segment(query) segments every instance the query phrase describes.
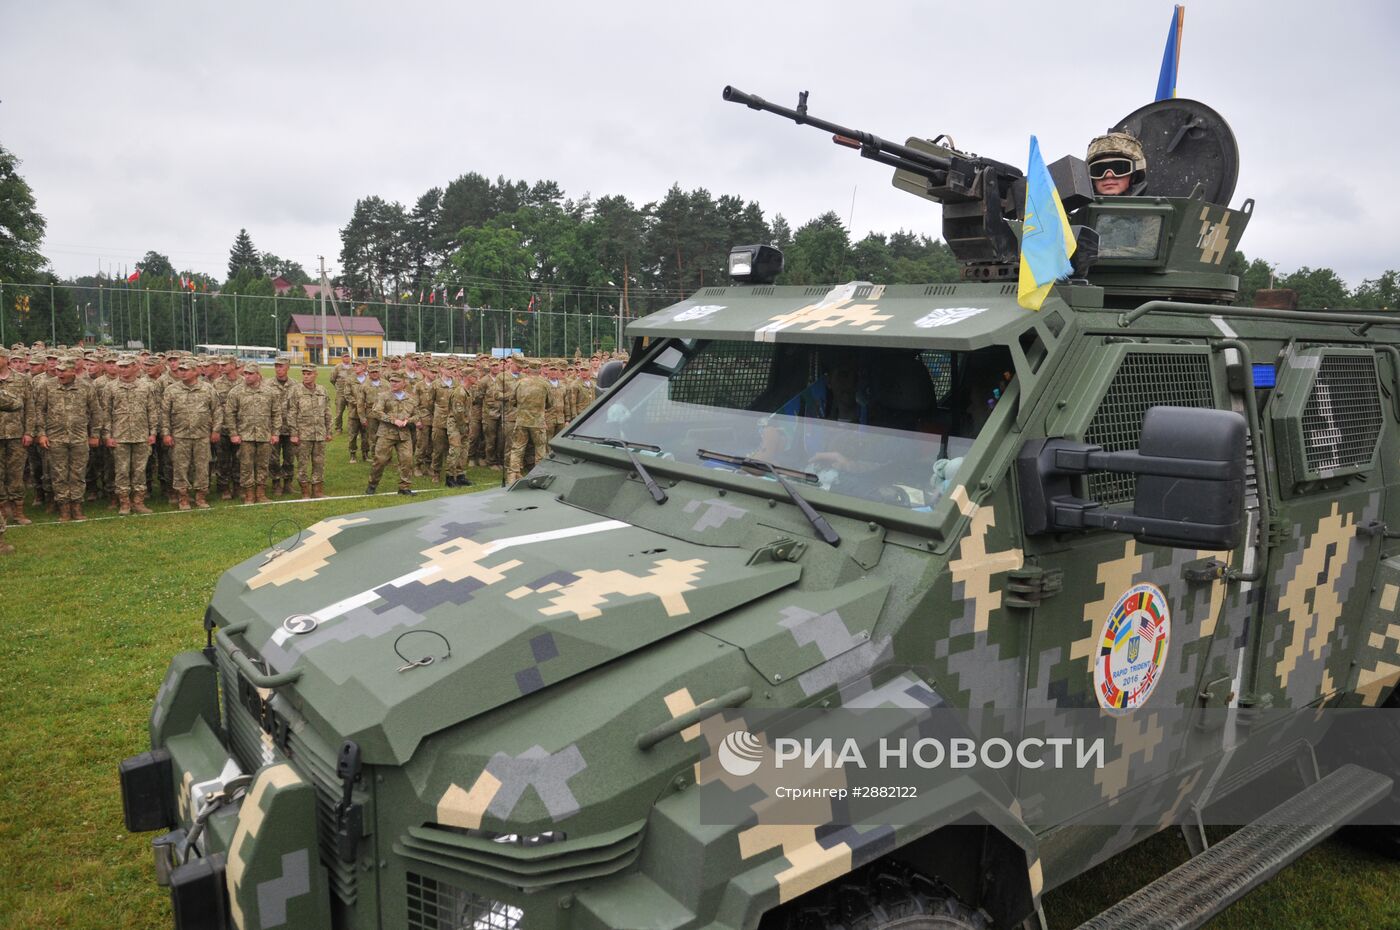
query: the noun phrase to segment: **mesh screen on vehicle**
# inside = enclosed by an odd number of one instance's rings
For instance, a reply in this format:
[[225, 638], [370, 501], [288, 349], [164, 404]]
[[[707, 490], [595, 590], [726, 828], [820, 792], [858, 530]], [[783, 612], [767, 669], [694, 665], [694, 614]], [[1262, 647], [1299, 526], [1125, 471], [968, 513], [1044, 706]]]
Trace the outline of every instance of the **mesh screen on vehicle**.
[[706, 352], [692, 359], [669, 383], [669, 397], [672, 401], [747, 410], [768, 386], [775, 348], [773, 343], [718, 342], [710, 344]]
[[1374, 356], [1325, 354], [1322, 358], [1314, 384], [1303, 411], [1302, 424], [1307, 471], [1325, 475], [1339, 469], [1355, 469], [1369, 465], [1379, 437], [1383, 419], [1377, 390]]
[[[1153, 406], [1170, 406], [1208, 408], [1214, 407], [1210, 376], [1209, 356], [1202, 354], [1127, 352], [1085, 434], [1085, 442], [1100, 446], [1106, 451], [1123, 451], [1138, 448], [1143, 415]], [[1136, 479], [1132, 474], [1095, 473], [1088, 476], [1089, 498], [1105, 504], [1129, 502], [1134, 498]]]
[[523, 910], [517, 907], [488, 899], [450, 884], [408, 872], [407, 879], [408, 930], [523, 930]]

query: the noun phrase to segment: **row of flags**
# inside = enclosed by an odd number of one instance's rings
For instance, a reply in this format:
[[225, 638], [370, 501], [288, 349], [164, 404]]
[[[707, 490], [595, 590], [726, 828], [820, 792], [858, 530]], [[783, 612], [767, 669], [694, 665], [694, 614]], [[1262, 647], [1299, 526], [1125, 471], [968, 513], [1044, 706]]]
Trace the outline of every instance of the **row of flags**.
[[[444, 305], [449, 304], [448, 293], [450, 288], [446, 285], [435, 285], [428, 288], [421, 288], [418, 297], [418, 303], [434, 305], [440, 302]], [[465, 287], [458, 289], [451, 302], [455, 304], [460, 303], [462, 309], [471, 309], [469, 305], [463, 301], [465, 294]], [[527, 308], [527, 312], [535, 312], [539, 302], [537, 296], [531, 295]], [[407, 301], [413, 298], [411, 291], [405, 291], [400, 294], [400, 299]], [[438, 294], [442, 294], [439, 301]]]
[[[1076, 244], [1063, 204], [1041, 154], [1037, 139], [1033, 134], [1030, 139], [1018, 287], [1018, 304], [1026, 309], [1039, 311], [1056, 281], [1067, 278], [1072, 270], [1071, 258], [1075, 252]], [[1176, 5], [1173, 12], [1154, 100], [1175, 99], [1185, 6]]]

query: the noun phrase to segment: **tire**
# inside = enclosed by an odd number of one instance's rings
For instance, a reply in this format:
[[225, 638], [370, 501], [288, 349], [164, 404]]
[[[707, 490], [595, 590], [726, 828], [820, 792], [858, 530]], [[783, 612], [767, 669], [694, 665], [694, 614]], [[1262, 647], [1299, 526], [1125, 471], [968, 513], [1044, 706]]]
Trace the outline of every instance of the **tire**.
[[765, 918], [761, 926], [765, 930], [990, 930], [991, 925], [986, 913], [963, 904], [944, 886], [919, 874], [902, 870], [881, 869], [870, 871], [863, 876], [856, 874], [810, 893]]

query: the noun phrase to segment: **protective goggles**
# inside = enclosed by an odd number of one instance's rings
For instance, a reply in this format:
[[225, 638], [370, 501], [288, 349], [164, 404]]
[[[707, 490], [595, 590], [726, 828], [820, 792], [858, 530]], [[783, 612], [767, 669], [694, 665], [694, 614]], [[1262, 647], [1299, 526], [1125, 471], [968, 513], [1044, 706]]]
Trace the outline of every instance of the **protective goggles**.
[[1131, 159], [1114, 157], [1099, 159], [1089, 164], [1088, 171], [1090, 178], [1094, 180], [1103, 179], [1111, 173], [1115, 176], [1121, 178], [1130, 176], [1133, 171], [1133, 163]]

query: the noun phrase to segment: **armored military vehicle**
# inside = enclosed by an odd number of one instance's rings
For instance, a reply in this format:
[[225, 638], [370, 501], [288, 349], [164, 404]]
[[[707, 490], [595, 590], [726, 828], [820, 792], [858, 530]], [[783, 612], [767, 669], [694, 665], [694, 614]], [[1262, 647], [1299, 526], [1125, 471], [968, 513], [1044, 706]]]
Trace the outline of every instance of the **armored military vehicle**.
[[[157, 831], [155, 863], [180, 928], [464, 930], [468, 928], [1040, 927], [1042, 894], [1166, 827], [1182, 827], [1198, 855], [1089, 922], [1091, 927], [1196, 926], [1344, 823], [1391, 805], [1394, 732], [1365, 717], [1376, 760], [1324, 755], [1321, 739], [1276, 739], [1289, 722], [1393, 703], [1400, 672], [1400, 490], [1400, 317], [1231, 307], [1239, 283], [1227, 270], [1253, 206], [1231, 207], [1237, 153], [1227, 124], [1208, 107], [1182, 99], [1147, 106], [1119, 124], [1142, 140], [1150, 170], [1135, 197], [1095, 198], [1079, 159], [1051, 166], [1078, 241], [1073, 275], [1034, 313], [1016, 303], [1024, 179], [1016, 168], [921, 138], [895, 144], [726, 88], [726, 99], [813, 125], [895, 170], [895, 186], [943, 205], [943, 236], [965, 269], [958, 284], [775, 286], [781, 256], [765, 246], [734, 250], [730, 283], [633, 322], [629, 368], [512, 488], [328, 519], [223, 575], [205, 614], [205, 644], [173, 659], [150, 714], [151, 750], [120, 765], [127, 827]], [[879, 711], [1085, 714], [1109, 735], [1084, 778], [1047, 782], [1033, 764], [949, 777], [871, 814], [853, 766], [785, 810], [772, 771], [783, 713], [856, 714], [857, 744], [886, 730]], [[1248, 825], [1214, 844], [1204, 828], [1222, 811]]]

